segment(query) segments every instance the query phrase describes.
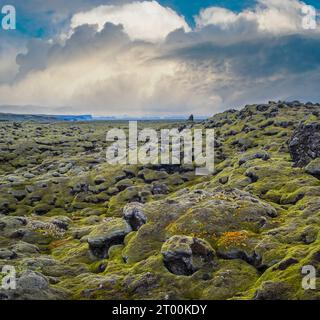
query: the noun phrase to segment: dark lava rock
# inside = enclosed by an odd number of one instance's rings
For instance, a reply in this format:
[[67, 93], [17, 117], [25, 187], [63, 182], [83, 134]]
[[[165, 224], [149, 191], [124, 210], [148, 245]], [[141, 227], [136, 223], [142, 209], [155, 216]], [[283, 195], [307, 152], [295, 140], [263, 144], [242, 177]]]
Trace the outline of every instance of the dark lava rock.
[[254, 298], [256, 300], [287, 300], [291, 299], [292, 292], [294, 292], [293, 288], [290, 284], [283, 282], [279, 282], [267, 281], [263, 283], [262, 283], [261, 287], [256, 291]]
[[221, 177], [219, 180], [219, 183], [224, 184], [225, 184], [229, 181], [229, 177], [227, 176], [223, 176], [225, 177]]
[[125, 179], [120, 181], [114, 186], [121, 191], [122, 191], [128, 188], [133, 186], [133, 182], [129, 179]]
[[250, 178], [252, 183], [257, 182], [259, 178], [258, 174], [257, 173], [257, 168], [253, 167], [255, 168], [250, 168], [246, 170], [245, 175]]
[[108, 251], [111, 246], [116, 245], [122, 244], [126, 235], [132, 231], [132, 229], [128, 223], [124, 220], [120, 218], [111, 218], [103, 224], [98, 226], [89, 234], [88, 238], [88, 242], [90, 251], [94, 257], [102, 259], [108, 258]]
[[309, 124], [302, 124], [296, 129], [288, 143], [290, 153], [294, 162], [296, 166], [300, 167], [304, 167], [314, 159], [320, 156], [320, 123], [313, 123]]
[[33, 291], [40, 290], [44, 290], [48, 289], [49, 285], [49, 283], [47, 279], [41, 274], [37, 272], [29, 271], [25, 271], [21, 276], [18, 281], [18, 287], [19, 287], [24, 290]]
[[317, 251], [312, 254], [310, 264], [312, 265], [316, 265], [320, 263], [320, 250]]
[[48, 279], [40, 273], [29, 270], [25, 270], [17, 280], [16, 285], [16, 290], [0, 290], [0, 300], [48, 300], [65, 299], [66, 295], [62, 291], [51, 288]]
[[130, 225], [134, 231], [136, 231], [141, 228], [140, 227], [146, 223], [147, 219], [143, 209], [143, 205], [142, 204], [137, 202], [133, 202], [125, 206], [123, 212], [124, 218]]
[[314, 176], [318, 178], [320, 178], [320, 158], [312, 161], [306, 166], [305, 171], [309, 174]]
[[103, 177], [99, 176], [95, 178], [94, 181], [95, 185], [99, 185], [106, 182], [106, 179]]
[[76, 185], [72, 186], [71, 187], [71, 192], [72, 194], [76, 194], [82, 192], [87, 192], [89, 187], [88, 183], [84, 182], [78, 182]]
[[263, 270], [267, 267], [262, 264], [262, 258], [258, 253], [254, 252], [250, 255], [244, 250], [236, 249], [232, 249], [230, 250], [225, 252], [217, 251], [217, 256], [223, 259], [232, 260], [236, 259], [240, 259], [247, 262], [249, 264], [253, 266], [259, 270]]
[[270, 106], [266, 104], [259, 104], [261, 105], [257, 105], [256, 110], [260, 112], [263, 112], [268, 111], [268, 110]]
[[152, 194], [156, 195], [159, 194], [165, 194], [169, 193], [169, 189], [167, 185], [163, 183], [153, 183], [151, 189]]
[[281, 271], [285, 270], [292, 265], [297, 264], [299, 261], [297, 259], [293, 258], [289, 258], [281, 262], [278, 266], [273, 268], [273, 270], [281, 270]]
[[0, 199], [0, 214], [6, 215], [11, 211], [10, 208], [10, 201], [5, 199]]
[[41, 216], [46, 214], [52, 209], [49, 205], [45, 204], [43, 204], [36, 206], [34, 209], [34, 214]]
[[232, 142], [232, 146], [233, 145], [237, 146], [241, 148], [241, 150], [245, 151], [253, 147], [257, 146], [258, 145], [251, 140], [247, 138], [241, 138]]
[[70, 219], [66, 217], [60, 217], [56, 218], [52, 220], [52, 224], [53, 224], [59, 228], [59, 229], [64, 230], [68, 230], [70, 222]]
[[184, 275], [188, 276], [192, 274], [207, 264], [213, 263], [213, 260], [215, 253], [211, 246], [204, 240], [187, 236], [179, 236], [177, 235], [172, 237], [167, 241], [163, 244], [161, 251], [164, 259], [164, 263], [167, 269], [172, 273], [178, 275]]
[[318, 230], [312, 226], [308, 226], [308, 227], [304, 229], [300, 236], [300, 241], [301, 241], [306, 244], [310, 244], [316, 241], [317, 240]]
[[253, 153], [245, 156], [243, 157], [239, 160], [239, 165], [241, 165], [247, 162], [248, 161], [256, 159], [261, 159], [265, 161], [269, 160], [270, 159], [270, 155], [265, 151], [261, 151], [259, 152]]
[[12, 194], [14, 197], [15, 198], [19, 201], [23, 200], [26, 196], [27, 194], [25, 190], [14, 190], [13, 189]]
[[126, 289], [139, 295], [145, 297], [151, 294], [153, 289], [159, 287], [159, 276], [156, 275], [150, 272], [147, 272], [137, 277], [130, 275], [128, 275], [124, 280], [124, 285]]
[[4, 249], [0, 249], [0, 260], [10, 260], [16, 258], [17, 256], [15, 252], [11, 250], [3, 248]]

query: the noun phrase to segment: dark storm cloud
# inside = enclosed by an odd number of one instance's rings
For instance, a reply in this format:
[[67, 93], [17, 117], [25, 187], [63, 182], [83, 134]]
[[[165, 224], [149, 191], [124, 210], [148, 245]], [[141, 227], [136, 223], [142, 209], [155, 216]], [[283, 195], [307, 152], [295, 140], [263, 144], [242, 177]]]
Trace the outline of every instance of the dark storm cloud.
[[262, 38], [251, 40], [244, 40], [229, 44], [213, 42], [198, 42], [172, 50], [165, 58], [173, 58], [186, 61], [200, 62], [209, 61], [213, 64], [228, 67], [228, 70], [240, 76], [249, 76], [255, 78], [264, 77], [268, 77], [274, 74], [285, 73], [289, 74], [292, 73], [297, 74], [314, 70], [320, 67], [320, 37], [296, 35], [289, 35], [291, 36], [275, 37], [267, 36]]
[[95, 51], [112, 47], [118, 49], [121, 45], [126, 45], [130, 43], [128, 36], [123, 31], [123, 27], [120, 25], [117, 26], [110, 23], [106, 23], [104, 29], [98, 33], [95, 26], [84, 25], [76, 28], [65, 44], [50, 44], [49, 42], [36, 39], [30, 40], [27, 45], [27, 52], [24, 54], [19, 54], [16, 59], [19, 69], [16, 80], [21, 80], [30, 72], [38, 70], [44, 70], [51, 64], [65, 63], [68, 60], [75, 60], [80, 56], [86, 56], [90, 57]]
[[208, 69], [208, 65], [215, 70], [214, 72], [223, 75], [230, 75], [227, 81], [222, 80], [212, 87], [212, 91], [218, 93], [227, 106], [240, 106], [245, 103], [262, 102], [272, 99], [295, 99], [319, 101], [320, 97], [318, 88], [320, 81], [320, 36], [295, 35], [276, 37], [266, 35], [262, 37], [250, 40], [239, 40], [225, 45], [224, 41], [220, 41], [213, 35], [214, 42], [208, 42], [208, 34], [203, 38], [207, 40], [203, 42], [196, 41], [192, 44], [192, 39], [198, 39], [202, 36], [189, 34], [187, 42], [180, 42], [179, 47], [171, 49], [162, 59], [173, 59], [196, 66], [200, 69]]

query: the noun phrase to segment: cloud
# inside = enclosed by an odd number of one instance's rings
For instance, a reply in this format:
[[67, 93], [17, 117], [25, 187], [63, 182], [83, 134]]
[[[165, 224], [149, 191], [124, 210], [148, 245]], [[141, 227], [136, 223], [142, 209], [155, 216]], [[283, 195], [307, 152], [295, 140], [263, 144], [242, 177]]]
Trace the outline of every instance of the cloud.
[[170, 8], [161, 6], [157, 1], [145, 1], [141, 2], [137, 2], [121, 5], [109, 5], [99, 6], [91, 10], [75, 14], [71, 21], [71, 26], [73, 29], [84, 24], [97, 24], [100, 31], [106, 22], [109, 22], [115, 24], [122, 24], [126, 33], [129, 35], [132, 40], [142, 40], [154, 42], [165, 39], [168, 34], [174, 30], [182, 28], [186, 31], [190, 31], [190, 29], [184, 18], [171, 9]]
[[19, 0], [0, 0], [0, 4], [1, 6], [9, 3], [15, 6], [18, 16], [18, 25], [19, 30], [22, 34], [31, 35], [37, 37], [53, 37], [63, 29], [67, 29], [69, 27], [70, 17], [71, 17], [78, 12], [88, 10], [102, 4], [124, 4], [133, 0], [78, 0], [74, 1], [56, 0], [52, 1], [34, 0], [23, 1]]
[[303, 19], [302, 9], [305, 3], [295, 0], [258, 0], [257, 6], [253, 9], [248, 9], [239, 13], [235, 13], [227, 9], [215, 7], [210, 7], [200, 11], [199, 15], [195, 17], [197, 27], [200, 28], [211, 25], [219, 27], [223, 30], [241, 26], [241, 24], [256, 24], [259, 32], [271, 33], [277, 35], [290, 34], [304, 31], [302, 23]]
[[[94, 26], [86, 25], [76, 28], [74, 34], [68, 39], [64, 45], [52, 45], [48, 48], [48, 43], [31, 42], [28, 53], [19, 56], [20, 70], [19, 80], [12, 85], [0, 86], [0, 94], [3, 104], [32, 105], [41, 105], [53, 107], [64, 106], [70, 107], [81, 113], [90, 111], [99, 114], [134, 114], [138, 115], [152, 113], [156, 110], [163, 114], [176, 112], [183, 106], [184, 110], [191, 110], [196, 106], [204, 113], [207, 106], [205, 102], [206, 97], [193, 90], [193, 84], [185, 81], [184, 69], [178, 62], [158, 59], [157, 46], [143, 42], [132, 42], [120, 26], [107, 23], [102, 31], [97, 31]], [[40, 52], [38, 58], [33, 60], [35, 52]], [[40, 50], [45, 45], [46, 50]]]
[[[19, 69], [13, 81], [4, 82], [8, 71], [0, 63], [0, 90], [1, 104], [28, 105], [41, 105], [55, 112], [63, 113], [61, 107], [66, 106], [65, 113], [89, 113], [106, 115], [183, 114], [195, 113], [199, 115], [212, 114], [227, 108], [240, 106], [249, 103], [283, 99], [320, 100], [318, 85], [320, 81], [320, 35], [318, 31], [304, 31], [296, 21], [301, 3], [294, 0], [279, 5], [279, 1], [263, 0], [255, 8], [237, 13], [221, 8], [209, 8], [199, 13], [196, 28], [192, 31], [183, 27], [157, 31], [163, 20], [151, 24], [142, 19], [145, 2], [130, 4], [138, 6], [129, 15], [125, 5], [112, 6], [120, 19], [127, 19], [126, 24], [113, 21], [105, 23], [105, 18], [91, 20], [97, 23], [89, 25], [82, 21], [77, 28], [70, 20], [73, 32], [62, 41], [54, 39], [30, 40], [25, 52], [19, 54], [16, 59]], [[149, 25], [144, 34], [140, 34], [140, 25], [130, 31], [133, 20], [132, 16], [137, 16], [144, 26]], [[175, 18], [180, 16], [162, 6], [164, 12], [171, 12]], [[276, 22], [280, 13], [284, 16], [283, 21]], [[270, 17], [272, 26], [266, 24]], [[152, 33], [152, 25], [157, 32]], [[155, 2], [147, 2], [153, 6]], [[279, 29], [275, 28], [278, 23]]]

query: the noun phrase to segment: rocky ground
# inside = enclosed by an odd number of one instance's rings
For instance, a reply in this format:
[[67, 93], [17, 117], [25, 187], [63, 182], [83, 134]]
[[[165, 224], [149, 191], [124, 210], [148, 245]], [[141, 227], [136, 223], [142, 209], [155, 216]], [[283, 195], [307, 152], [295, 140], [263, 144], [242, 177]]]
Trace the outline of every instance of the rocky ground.
[[[320, 280], [316, 281], [318, 290], [304, 290], [301, 285], [303, 265], [312, 265], [320, 271], [320, 104], [272, 102], [266, 105], [249, 105], [240, 111], [232, 110], [219, 114], [202, 123], [142, 123], [158, 129], [179, 126], [183, 127], [216, 128], [216, 171], [212, 176], [196, 177], [192, 166], [166, 166], [162, 165], [132, 166], [112, 166], [105, 162], [105, 133], [116, 124], [110, 122], [58, 123], [16, 122], [0, 122], [0, 268], [5, 265], [15, 266], [18, 278], [16, 291], [0, 290], [0, 299], [268, 299], [320, 299]], [[118, 123], [124, 128], [127, 123]]]

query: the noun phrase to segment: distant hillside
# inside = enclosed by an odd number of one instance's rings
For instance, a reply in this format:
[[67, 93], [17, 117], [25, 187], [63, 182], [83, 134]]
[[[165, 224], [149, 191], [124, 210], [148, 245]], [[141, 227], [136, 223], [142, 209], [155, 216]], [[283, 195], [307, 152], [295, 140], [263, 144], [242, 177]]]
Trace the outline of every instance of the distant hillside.
[[[183, 115], [169, 116], [143, 116], [139, 117], [119, 116], [102, 116], [80, 115], [56, 115], [34, 114], [25, 114], [3, 113], [0, 112], [0, 121], [15, 121], [20, 122], [24, 121], [45, 122], [57, 122], [64, 121], [68, 122], [77, 121], [182, 121], [186, 120], [187, 116]], [[199, 116], [195, 119], [199, 121], [208, 119], [203, 116]]]
[[81, 115], [77, 116], [73, 115], [34, 115], [20, 114], [0, 113], [0, 121], [26, 121], [43, 122], [47, 122], [68, 121], [91, 121], [93, 116], [89, 115]]

